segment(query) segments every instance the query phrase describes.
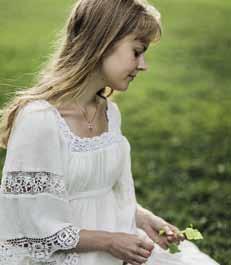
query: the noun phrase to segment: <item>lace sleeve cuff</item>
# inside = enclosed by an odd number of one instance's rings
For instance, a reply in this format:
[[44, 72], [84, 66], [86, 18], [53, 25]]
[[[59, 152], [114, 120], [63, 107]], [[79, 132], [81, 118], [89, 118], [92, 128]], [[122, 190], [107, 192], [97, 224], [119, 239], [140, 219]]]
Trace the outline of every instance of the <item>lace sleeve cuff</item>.
[[69, 202], [66, 198], [66, 192], [63, 177], [49, 172], [31, 172], [15, 171], [13, 172], [5, 172], [0, 193], [0, 265], [17, 264], [25, 264], [16, 262], [18, 263], [7, 262], [15, 257], [19, 259], [27, 257], [35, 261], [46, 261], [51, 257], [53, 253], [59, 250], [70, 250], [75, 248], [79, 241], [79, 230], [73, 224], [72, 216]]
[[52, 254], [58, 250], [63, 250], [72, 249], [76, 247], [79, 241], [79, 230], [72, 226], [69, 226], [59, 231], [55, 234], [51, 236], [44, 238], [24, 238], [8, 240], [0, 243], [0, 247], [1, 251], [0, 256], [4, 257], [17, 256], [21, 253], [25, 256], [28, 256], [37, 261], [45, 261], [49, 259]]

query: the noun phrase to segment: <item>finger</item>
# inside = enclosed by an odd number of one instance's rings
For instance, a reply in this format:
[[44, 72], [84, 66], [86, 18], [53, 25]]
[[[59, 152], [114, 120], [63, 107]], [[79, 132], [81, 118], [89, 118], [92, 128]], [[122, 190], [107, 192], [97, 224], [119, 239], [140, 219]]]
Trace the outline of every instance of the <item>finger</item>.
[[150, 257], [151, 253], [151, 252], [145, 249], [141, 248], [139, 248], [137, 252], [137, 254], [145, 258], [146, 258]]
[[167, 237], [170, 242], [174, 242], [178, 243], [179, 241], [183, 241], [185, 238], [184, 237], [181, 233], [179, 229], [173, 225], [169, 224], [165, 226], [166, 235]]
[[180, 233], [176, 233], [175, 236], [176, 241], [184, 241], [185, 240], [185, 236], [179, 232]]
[[143, 263], [147, 262], [147, 258], [142, 257], [139, 255], [134, 255], [132, 259], [133, 261], [138, 263], [139, 264], [145, 264]]
[[168, 241], [166, 236], [158, 236], [155, 241], [156, 245], [157, 244], [162, 248], [167, 249], [168, 247]]
[[169, 226], [172, 230], [177, 236], [177, 238], [183, 241], [185, 238], [183, 234], [181, 232], [176, 226], [169, 224]]
[[158, 242], [157, 244], [162, 248], [166, 250], [167, 249], [168, 249], [169, 242], [168, 241], [165, 237], [165, 239], [163, 238], [161, 238]]
[[154, 245], [153, 241], [149, 239], [150, 240], [145, 239], [140, 245], [140, 247], [145, 249], [149, 251], [152, 251], [154, 247]]
[[172, 243], [173, 242], [179, 241], [179, 239], [177, 235], [172, 235], [174, 236], [167, 235], [169, 236], [166, 236], [167, 241]]
[[168, 244], [167, 244], [164, 242], [159, 242], [158, 245], [163, 249], [167, 250], [168, 248]]
[[127, 265], [141, 265], [141, 263], [138, 263], [132, 260], [127, 261], [130, 263], [124, 263]]
[[176, 243], [177, 245], [182, 241], [180, 237], [178, 236], [174, 237], [170, 236], [167, 236], [166, 238], [169, 244], [170, 243]]
[[163, 248], [164, 247], [163, 244], [166, 244], [167, 240], [167, 237], [163, 235], [160, 236], [159, 233], [158, 233], [155, 231], [153, 231], [153, 235], [154, 233], [155, 235], [153, 239], [154, 242], [159, 245]]
[[141, 265], [145, 263], [146, 262], [148, 261], [146, 260], [145, 262], [141, 263], [134, 260], [134, 259], [130, 259], [126, 261], [128, 262], [124, 264], [129, 265]]
[[171, 226], [167, 224], [165, 225], [164, 225], [162, 229], [165, 231], [166, 236], [174, 236], [175, 232], [172, 228], [173, 227], [169, 227]]
[[173, 243], [177, 245], [181, 244], [180, 243], [180, 240], [175, 239], [173, 240], [167, 240], [168, 244], [168, 245]]
[[153, 229], [149, 226], [148, 225], [145, 229], [146, 234], [148, 235], [151, 240], [155, 242], [159, 235], [157, 231]]

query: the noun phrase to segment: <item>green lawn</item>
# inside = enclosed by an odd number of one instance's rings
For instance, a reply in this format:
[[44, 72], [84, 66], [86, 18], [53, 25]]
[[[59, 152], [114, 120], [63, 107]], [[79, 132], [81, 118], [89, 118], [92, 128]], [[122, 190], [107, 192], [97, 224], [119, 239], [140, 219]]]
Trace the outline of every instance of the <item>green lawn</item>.
[[[231, 150], [231, 119], [230, 110], [231, 100], [230, 79], [231, 65], [231, 48], [230, 21], [231, 2], [227, 0], [154, 0], [155, 4], [162, 13], [163, 35], [161, 42], [157, 45], [151, 46], [146, 55], [149, 66], [149, 72], [141, 73], [131, 85], [126, 93], [117, 94], [116, 99], [122, 112], [123, 122], [123, 131], [130, 141], [132, 146], [132, 164], [138, 199], [142, 204], [181, 228], [192, 223], [203, 232], [205, 239], [198, 244], [201, 249], [212, 256], [222, 265], [231, 265], [231, 240], [229, 236], [231, 232], [230, 224], [231, 214], [231, 168], [230, 164]], [[27, 87], [31, 85], [36, 74], [51, 52], [54, 40], [63, 25], [72, 1], [68, 0], [40, 0], [36, 1], [26, 0], [17, 1], [0, 0], [0, 104], [6, 101], [17, 88]], [[3, 164], [5, 152], [1, 151], [1, 167]]]

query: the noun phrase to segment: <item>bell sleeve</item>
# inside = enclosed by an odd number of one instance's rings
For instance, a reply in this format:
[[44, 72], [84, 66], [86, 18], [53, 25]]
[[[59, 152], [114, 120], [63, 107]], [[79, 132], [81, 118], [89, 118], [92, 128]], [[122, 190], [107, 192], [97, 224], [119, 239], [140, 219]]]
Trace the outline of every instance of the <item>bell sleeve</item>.
[[[8, 143], [6, 157], [2, 174], [2, 180], [0, 194], [0, 264], [12, 264], [7, 262], [8, 258], [19, 260], [22, 255], [37, 262], [41, 262], [48, 261], [54, 252], [61, 250], [70, 250], [76, 247], [79, 241], [79, 229], [73, 225], [71, 211], [66, 192], [64, 178], [62, 144], [59, 134], [58, 128], [54, 114], [52, 110], [39, 108], [33, 104], [28, 103], [19, 113], [16, 118]], [[1, 263], [2, 259], [6, 262]]]
[[[118, 217], [120, 230], [124, 232], [136, 233], [136, 224], [135, 220], [136, 204], [136, 199], [134, 181], [131, 168], [131, 149], [130, 144], [124, 136], [124, 145], [120, 148], [124, 148], [121, 152], [123, 157], [120, 169], [119, 178], [114, 186], [115, 195], [119, 211]], [[121, 135], [121, 114], [119, 109], [117, 105], [113, 102], [114, 108], [114, 113], [113, 113], [115, 128]]]

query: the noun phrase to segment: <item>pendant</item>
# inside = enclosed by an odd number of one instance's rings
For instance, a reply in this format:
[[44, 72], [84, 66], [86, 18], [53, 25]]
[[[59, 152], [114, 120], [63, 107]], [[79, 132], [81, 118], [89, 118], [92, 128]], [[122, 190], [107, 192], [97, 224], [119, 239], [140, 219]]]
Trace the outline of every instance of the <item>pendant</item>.
[[88, 128], [89, 130], [93, 130], [93, 124], [92, 123], [88, 123]]

